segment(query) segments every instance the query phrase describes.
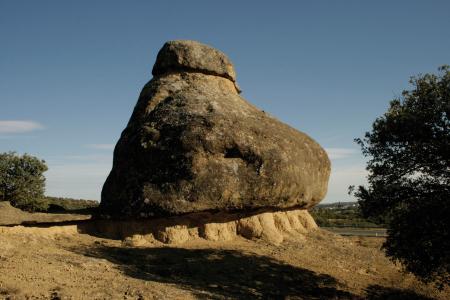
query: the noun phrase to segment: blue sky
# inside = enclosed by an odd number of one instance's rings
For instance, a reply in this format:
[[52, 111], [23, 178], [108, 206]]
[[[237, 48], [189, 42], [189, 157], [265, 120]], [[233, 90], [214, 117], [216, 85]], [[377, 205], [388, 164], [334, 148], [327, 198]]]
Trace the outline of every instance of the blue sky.
[[234, 63], [244, 98], [287, 123], [313, 137], [328, 151], [332, 160], [332, 174], [326, 202], [349, 201], [347, 185], [365, 183], [365, 162], [353, 140], [368, 131], [374, 119], [385, 111], [389, 101], [407, 87], [410, 75], [436, 71], [438, 66], [450, 63], [450, 1], [60, 1], [0, 1], [0, 152], [14, 150], [20, 153], [30, 153], [46, 160], [49, 167], [47, 174], [47, 195], [99, 199], [102, 185], [111, 167], [113, 147], [130, 116], [142, 86], [151, 78], [151, 70], [158, 51], [166, 40], [193, 39], [213, 46], [225, 52]]

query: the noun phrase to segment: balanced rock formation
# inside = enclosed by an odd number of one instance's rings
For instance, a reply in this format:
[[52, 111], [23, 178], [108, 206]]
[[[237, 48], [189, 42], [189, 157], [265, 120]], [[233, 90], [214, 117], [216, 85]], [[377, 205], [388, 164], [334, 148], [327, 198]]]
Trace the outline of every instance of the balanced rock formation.
[[330, 172], [330, 162], [325, 151], [309, 136], [277, 120], [240, 97], [233, 66], [229, 59], [220, 51], [194, 41], [172, 41], [165, 44], [158, 54], [153, 70], [154, 78], [144, 86], [130, 120], [115, 148], [112, 170], [102, 188], [101, 213], [116, 217], [157, 217], [207, 211], [250, 211], [264, 208], [274, 210], [290, 208], [305, 209], [314, 206], [325, 196]]

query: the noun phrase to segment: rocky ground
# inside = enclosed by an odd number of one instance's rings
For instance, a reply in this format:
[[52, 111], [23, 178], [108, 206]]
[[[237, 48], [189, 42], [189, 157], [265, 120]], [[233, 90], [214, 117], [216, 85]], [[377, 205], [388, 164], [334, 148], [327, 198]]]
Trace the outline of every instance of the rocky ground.
[[432, 287], [420, 283], [411, 276], [402, 273], [399, 266], [392, 264], [379, 249], [382, 242], [381, 238], [365, 238], [359, 237], [345, 238], [318, 228], [305, 235], [304, 239], [288, 240], [277, 246], [260, 240], [254, 241], [239, 237], [231, 241], [207, 241], [202, 239], [192, 240], [179, 245], [167, 245], [157, 242], [140, 247], [132, 246], [125, 241], [99, 238], [93, 235], [77, 233], [76, 225], [47, 227], [0, 227], [0, 299], [194, 299], [201, 298], [216, 299], [235, 298], [240, 299], [259, 298], [294, 299], [449, 299], [450, 291], [438, 292]]

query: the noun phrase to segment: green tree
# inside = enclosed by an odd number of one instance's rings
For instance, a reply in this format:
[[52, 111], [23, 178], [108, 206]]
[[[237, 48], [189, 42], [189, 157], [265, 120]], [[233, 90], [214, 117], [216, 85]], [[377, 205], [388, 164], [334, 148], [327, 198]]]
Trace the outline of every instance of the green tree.
[[441, 287], [450, 283], [449, 275], [450, 269], [450, 67], [442, 66], [437, 75], [433, 74], [420, 75], [410, 78], [411, 90], [403, 91], [402, 96], [391, 101], [388, 111], [373, 123], [372, 131], [366, 133], [364, 138], [354, 140], [361, 146], [363, 155], [369, 158], [367, 165], [368, 175], [368, 187], [360, 186], [353, 191], [359, 202], [364, 217], [385, 221], [388, 226], [388, 237], [384, 245], [387, 255], [395, 261], [400, 261], [407, 270], [415, 274], [425, 282], [434, 281]]
[[25, 154], [21, 156], [13, 152], [8, 152], [6, 153], [0, 153], [0, 200], [6, 201], [10, 201], [12, 205], [23, 209], [34, 210], [35, 204], [44, 197], [45, 183], [45, 178], [43, 174], [48, 169], [44, 161], [32, 156]]

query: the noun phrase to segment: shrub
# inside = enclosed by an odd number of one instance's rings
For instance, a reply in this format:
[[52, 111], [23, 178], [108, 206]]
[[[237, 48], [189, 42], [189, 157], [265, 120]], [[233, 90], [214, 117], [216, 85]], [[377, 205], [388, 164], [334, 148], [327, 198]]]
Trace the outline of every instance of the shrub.
[[31, 211], [39, 210], [39, 201], [44, 197], [45, 185], [45, 178], [43, 174], [47, 169], [46, 162], [28, 154], [19, 155], [14, 152], [0, 153], [0, 200], [12, 202], [10, 203], [19, 208]]
[[427, 74], [411, 78], [412, 90], [404, 91], [401, 98], [392, 100], [388, 111], [373, 123], [372, 131], [366, 133], [364, 139], [355, 139], [361, 146], [364, 155], [369, 158], [367, 168], [369, 172], [368, 187], [359, 186], [354, 193], [358, 200], [364, 216], [385, 220], [388, 225], [388, 238], [384, 245], [387, 255], [403, 264], [407, 270], [415, 274], [425, 282], [434, 281], [441, 286], [450, 284], [450, 125], [450, 67], [444, 66], [439, 69], [441, 73], [437, 75]]

